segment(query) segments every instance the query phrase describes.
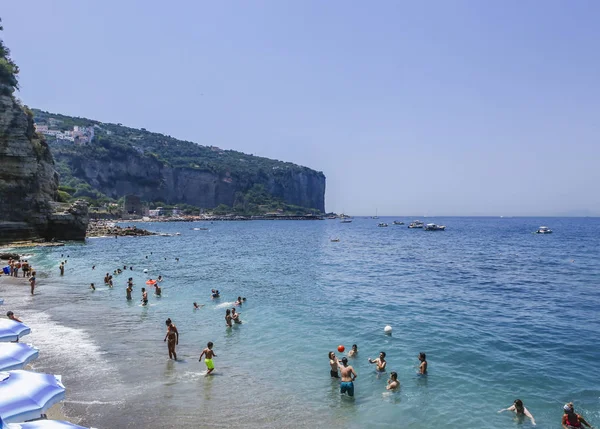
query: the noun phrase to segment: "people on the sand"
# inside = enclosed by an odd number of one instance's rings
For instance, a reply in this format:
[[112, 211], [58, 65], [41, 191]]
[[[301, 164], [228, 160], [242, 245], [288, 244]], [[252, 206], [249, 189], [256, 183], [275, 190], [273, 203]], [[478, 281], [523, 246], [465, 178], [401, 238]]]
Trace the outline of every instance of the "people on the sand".
[[237, 313], [235, 308], [232, 308], [231, 311], [231, 317], [234, 323], [238, 324], [242, 324], [242, 322], [239, 318], [239, 313]]
[[499, 410], [498, 413], [506, 411], [512, 411], [519, 417], [527, 417], [531, 419], [531, 422], [535, 427], [536, 423], [534, 417], [524, 405], [521, 399], [516, 399], [510, 407], [503, 409]]
[[34, 291], [36, 284], [36, 271], [32, 271], [32, 275], [29, 277], [29, 281], [31, 290], [31, 295], [34, 295]]
[[226, 309], [226, 316], [225, 314], [226, 326], [228, 327], [232, 327], [232, 322], [231, 311], [230, 309]]
[[386, 389], [389, 390], [395, 390], [399, 388], [400, 387], [400, 383], [397, 378], [397, 373], [395, 372], [391, 372], [390, 374], [390, 378], [388, 379]]
[[142, 297], [141, 302], [142, 300], [142, 305], [145, 306], [148, 304], [148, 295], [145, 288], [143, 288], [141, 289], [142, 293]]
[[95, 291], [95, 287], [94, 283], [91, 283], [90, 286], [90, 290], [91, 288], [94, 292]]
[[427, 368], [428, 364], [426, 359], [426, 355], [424, 352], [420, 352], [418, 358], [420, 362], [419, 367], [419, 374], [423, 375], [427, 374]]
[[213, 350], [212, 351], [213, 346], [213, 342], [208, 342], [206, 347], [202, 352], [199, 358], [199, 362], [201, 361], [203, 356], [205, 356], [205, 363], [207, 367], [207, 371], [206, 375], [207, 375], [211, 374], [214, 370], [214, 368], [213, 357], [217, 357]]
[[564, 429], [579, 428], [583, 425], [587, 427], [592, 428], [592, 426], [580, 415], [575, 412], [574, 407], [572, 402], [566, 403], [563, 408], [564, 412], [562, 419], [562, 426]]
[[356, 357], [358, 353], [358, 349], [356, 344], [353, 344], [351, 349], [348, 354], [349, 357]]
[[178, 345], [179, 334], [177, 329], [169, 317], [166, 321], [167, 331], [166, 335], [164, 339], [165, 343], [168, 339], [168, 345], [169, 359], [177, 360], [177, 357], [175, 349], [176, 345]]
[[9, 319], [18, 322], [22, 323], [22, 321], [15, 316], [13, 312], [14, 311], [8, 311], [6, 314], [8, 318]]
[[330, 372], [330, 376], [333, 378], [339, 378], [338, 370], [339, 368], [339, 363], [340, 363], [338, 359], [333, 351], [330, 351], [328, 357], [329, 355]]
[[381, 353], [380, 351], [379, 357], [373, 360], [374, 359], [369, 358], [368, 360], [370, 364], [376, 364], [376, 370], [379, 372], [385, 372], [387, 363], [385, 360], [386, 353], [382, 351]]
[[348, 365], [348, 360], [346, 356], [341, 359], [342, 366], [340, 368], [341, 377], [340, 390], [341, 395], [345, 393], [352, 398], [354, 395], [354, 388], [353, 381], [358, 377], [353, 367]]

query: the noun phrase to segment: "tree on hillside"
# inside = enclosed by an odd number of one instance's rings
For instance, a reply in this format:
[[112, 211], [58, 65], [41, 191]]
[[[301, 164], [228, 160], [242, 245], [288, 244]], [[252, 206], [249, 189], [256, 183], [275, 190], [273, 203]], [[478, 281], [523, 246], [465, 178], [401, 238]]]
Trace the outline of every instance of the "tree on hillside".
[[[10, 51], [4, 44], [2, 39], [0, 39], [0, 95], [12, 95], [17, 88], [18, 90], [18, 84], [17, 75], [19, 72], [18, 66], [14, 63], [10, 57]], [[3, 29], [0, 18], [0, 31], [4, 30]]]

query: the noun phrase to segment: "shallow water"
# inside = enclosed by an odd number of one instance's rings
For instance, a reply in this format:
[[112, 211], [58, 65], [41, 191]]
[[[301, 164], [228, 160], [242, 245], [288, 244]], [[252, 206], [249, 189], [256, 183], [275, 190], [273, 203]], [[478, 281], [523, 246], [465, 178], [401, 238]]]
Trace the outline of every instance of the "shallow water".
[[[357, 219], [349, 225], [333, 221], [275, 221], [136, 224], [149, 229], [182, 235], [132, 238], [92, 238], [81, 244], [35, 250], [30, 260], [39, 271], [39, 295], [27, 298], [25, 288], [6, 292], [7, 305], [28, 306], [20, 315], [37, 328], [28, 339], [42, 350], [34, 368], [61, 374], [68, 390], [65, 412], [99, 428], [278, 427], [317, 427], [490, 428], [515, 427], [513, 416], [496, 412], [521, 397], [541, 428], [560, 428], [562, 404], [571, 400], [591, 424], [599, 425], [600, 369], [600, 289], [600, 218], [437, 218], [425, 220], [449, 226], [446, 232], [429, 232], [391, 225], [392, 218], [379, 220]], [[330, 379], [327, 353], [343, 343], [348, 350], [354, 342], [359, 345], [359, 357], [350, 361], [358, 373], [355, 398], [339, 397], [339, 383]], [[387, 352], [388, 371], [397, 371], [402, 388], [398, 394], [385, 393], [387, 375], [379, 378], [366, 360], [381, 351]], [[177, 362], [169, 361], [164, 340], [164, 319], [171, 317], [181, 333]], [[149, 308], [140, 307], [141, 290], [146, 279], [164, 276], [162, 298], [151, 295]], [[239, 296], [248, 297], [240, 311], [243, 324], [226, 329], [223, 310]], [[214, 341], [216, 375], [204, 377], [205, 365], [196, 359], [207, 341]], [[114, 277], [114, 289], [103, 286], [103, 275], [127, 264], [135, 269]], [[426, 377], [416, 376], [418, 352], [427, 352], [430, 374]], [[125, 283], [129, 276], [135, 277], [134, 302], [125, 301]], [[552, 235], [531, 234], [542, 223], [556, 230]], [[58, 262], [68, 258], [65, 276], [59, 277]], [[221, 300], [210, 300], [212, 287], [221, 290]], [[393, 336], [383, 335], [384, 325], [393, 326]], [[389, 228], [377, 228], [379, 221], [390, 222]], [[193, 301], [206, 305], [194, 312]], [[208, 232], [191, 229], [209, 226]], [[93, 280], [97, 291], [87, 289]]]

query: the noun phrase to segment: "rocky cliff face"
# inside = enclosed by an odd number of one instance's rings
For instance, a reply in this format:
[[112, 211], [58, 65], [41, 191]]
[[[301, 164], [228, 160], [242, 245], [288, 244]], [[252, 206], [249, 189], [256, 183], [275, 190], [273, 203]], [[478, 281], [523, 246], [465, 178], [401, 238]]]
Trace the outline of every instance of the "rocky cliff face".
[[[87, 225], [87, 207], [77, 206], [76, 213], [58, 212], [53, 203], [57, 198], [58, 176], [54, 168], [54, 161], [46, 142], [35, 133], [32, 115], [27, 114], [23, 108], [17, 104], [13, 96], [3, 95], [0, 98], [0, 243], [39, 238], [54, 239], [84, 239]], [[61, 225], [57, 230], [56, 225]]]
[[169, 204], [185, 203], [204, 208], [213, 208], [222, 203], [233, 207], [236, 192], [244, 192], [254, 184], [262, 184], [269, 193], [290, 204], [325, 211], [324, 203], [325, 189], [325, 176], [321, 173], [307, 169], [303, 171], [291, 171], [281, 170], [258, 177], [238, 176], [234, 173], [217, 174], [213, 172], [186, 168], [173, 168], [152, 157], [144, 156], [134, 156], [130, 153], [125, 156], [117, 154], [113, 157], [97, 159], [80, 156], [70, 156], [63, 158], [69, 165], [74, 175], [88, 183], [94, 188], [111, 197], [116, 199], [129, 194], [137, 195], [143, 200], [155, 201], [159, 200]]

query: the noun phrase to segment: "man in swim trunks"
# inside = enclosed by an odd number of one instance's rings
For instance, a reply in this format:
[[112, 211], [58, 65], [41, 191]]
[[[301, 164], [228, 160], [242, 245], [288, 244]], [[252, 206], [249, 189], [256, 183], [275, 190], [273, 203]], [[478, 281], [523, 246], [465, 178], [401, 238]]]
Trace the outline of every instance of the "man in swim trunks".
[[358, 353], [357, 345], [355, 344], [353, 344], [351, 349], [349, 353], [348, 354], [349, 357], [356, 357]]
[[158, 283], [156, 283], [154, 284], [155, 290], [155, 295], [157, 296], [161, 296], [161, 289], [158, 285]]
[[374, 362], [376, 365], [376, 370], [379, 372], [385, 372], [387, 363], [385, 360], [386, 353], [382, 351], [377, 359], [373, 360], [370, 358], [368, 359], [369, 363], [373, 364]]
[[176, 327], [172, 322], [170, 318], [166, 319], [167, 332], [164, 341], [166, 342], [168, 338], [168, 345], [169, 359], [177, 360], [175, 346], [178, 345], [178, 340], [179, 336], [178, 331]]
[[349, 397], [354, 397], [354, 388], [353, 381], [358, 377], [352, 366], [348, 366], [348, 359], [344, 356], [341, 361], [342, 365], [340, 368], [341, 375], [340, 392], [342, 394], [347, 393]]
[[148, 303], [148, 295], [145, 289], [146, 288], [142, 288], [142, 300], [140, 300], [144, 303], [141, 305], [146, 306]]
[[565, 429], [577, 428], [581, 428], [582, 424], [592, 429], [592, 426], [580, 415], [575, 413], [573, 403], [567, 403], [564, 407], [564, 414], [562, 418], [562, 427]]
[[339, 366], [339, 361], [337, 357], [335, 355], [333, 351], [329, 351], [329, 361], [331, 369], [330, 370], [330, 376], [333, 378], [339, 378], [338, 372]]
[[213, 348], [213, 344], [212, 342], [208, 342], [206, 347], [202, 352], [199, 358], [199, 362], [201, 361], [203, 356], [205, 356], [205, 363], [207, 367], [207, 371], [206, 375], [207, 375], [211, 374], [214, 370], [214, 364], [212, 360], [213, 357], [216, 357], [216, 355], [212, 349]]

